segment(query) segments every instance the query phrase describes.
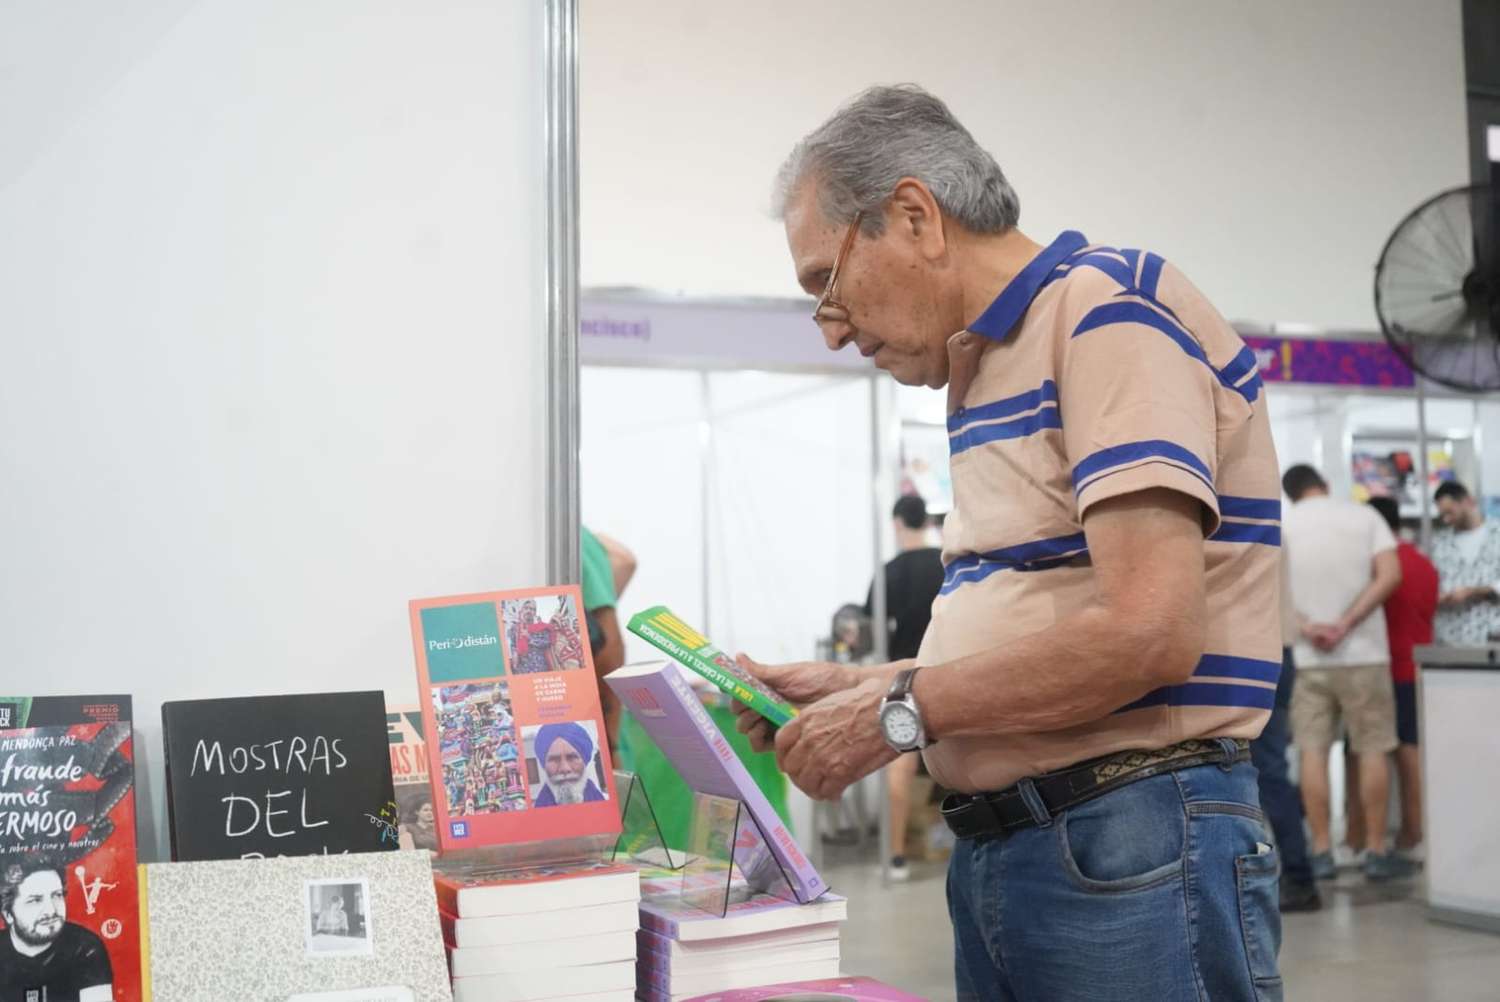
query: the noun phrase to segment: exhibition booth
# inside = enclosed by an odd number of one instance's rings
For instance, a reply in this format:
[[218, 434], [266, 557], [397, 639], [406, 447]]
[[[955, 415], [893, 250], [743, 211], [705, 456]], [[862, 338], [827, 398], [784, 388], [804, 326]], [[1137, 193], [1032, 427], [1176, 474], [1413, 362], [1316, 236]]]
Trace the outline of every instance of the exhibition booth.
[[[1355, 38], [1330, 3], [1289, 12], [1137, 10], [1127, 46], [1115, 18], [967, 1], [953, 49], [911, 47], [902, 5], [498, 4], [224, 3], [180, 0], [69, 12], [40, 3], [0, 13], [0, 330], [5, 331], [0, 453], [8, 515], [0, 521], [1, 748], [0, 809], [31, 809], [54, 793], [67, 812], [0, 825], [1, 914], [27, 879], [42, 882], [87, 994], [120, 1002], [196, 1002], [232, 991], [255, 1002], [679, 1001], [795, 980], [809, 993], [884, 1002], [953, 996], [952, 944], [936, 860], [901, 893], [883, 876], [890, 834], [880, 773], [855, 786], [838, 812], [816, 806], [727, 730], [733, 652], [780, 664], [828, 656], [839, 608], [866, 603], [882, 623], [895, 499], [918, 492], [939, 517], [952, 506], [944, 393], [900, 387], [853, 351], [829, 353], [796, 286], [765, 192], [788, 149], [845, 97], [884, 79], [915, 79], [944, 98], [1025, 193], [1024, 227], [1039, 240], [1076, 225], [1103, 242], [1128, 237], [1180, 261], [1226, 314], [1369, 326], [1368, 261], [1400, 211], [1453, 179], [1463, 134], [1431, 113], [1461, 92], [1453, 19], [1410, 10]], [[1500, 404], [1417, 383], [1375, 335], [1242, 325], [1257, 354], [1281, 462], [1318, 465], [1341, 496], [1395, 494], [1419, 535], [1437, 482], [1463, 480], [1500, 516]], [[605, 722], [612, 692], [684, 785], [672, 835], [644, 759], [620, 770]], [[1462, 894], [1468, 842], [1432, 873], [1444, 914], [1494, 911], [1490, 885]], [[626, 660], [657, 666], [594, 683], [602, 593], [614, 600]], [[1476, 704], [1451, 685], [1429, 725], [1462, 737], [1434, 753], [1475, 755]], [[629, 547], [637, 569], [626, 591], [598, 587], [604, 565], [580, 525]], [[1068, 38], [1068, 73], [1048, 44], [993, 58], [996, 37]], [[1086, 129], [1058, 129], [1105, 95], [1155, 116], [1103, 114]], [[1330, 90], [1338, 92], [1337, 128], [1291, 110]], [[823, 836], [848, 827], [863, 854], [825, 861]], [[0, 958], [0, 996], [44, 964]], [[1244, 149], [1298, 149], [1298, 162], [1245, 157]], [[1237, 57], [1253, 37], [1280, 70]], [[1403, 157], [1389, 158], [1387, 132], [1408, 137]], [[747, 962], [740, 936], [766, 947]]]

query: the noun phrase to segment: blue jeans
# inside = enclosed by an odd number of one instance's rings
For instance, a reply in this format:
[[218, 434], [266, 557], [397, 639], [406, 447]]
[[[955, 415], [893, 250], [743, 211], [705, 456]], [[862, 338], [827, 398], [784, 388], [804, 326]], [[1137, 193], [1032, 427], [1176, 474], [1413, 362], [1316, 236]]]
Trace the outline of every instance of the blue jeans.
[[948, 902], [955, 933], [957, 999], [990, 1002], [1281, 1002], [1283, 995], [1277, 964], [1280, 936], [1277, 857], [1261, 814], [1255, 768], [1242, 764], [1198, 766], [1137, 781], [1067, 811], [1045, 825], [998, 836], [959, 840], [948, 872]]
[[1290, 648], [1284, 648], [1282, 669], [1275, 694], [1271, 716], [1260, 736], [1251, 743], [1252, 762], [1258, 771], [1261, 803], [1276, 839], [1284, 874], [1290, 883], [1313, 883], [1313, 878], [1303, 823], [1303, 808], [1298, 788], [1289, 778], [1287, 753], [1290, 742], [1290, 704], [1295, 681], [1295, 666]]

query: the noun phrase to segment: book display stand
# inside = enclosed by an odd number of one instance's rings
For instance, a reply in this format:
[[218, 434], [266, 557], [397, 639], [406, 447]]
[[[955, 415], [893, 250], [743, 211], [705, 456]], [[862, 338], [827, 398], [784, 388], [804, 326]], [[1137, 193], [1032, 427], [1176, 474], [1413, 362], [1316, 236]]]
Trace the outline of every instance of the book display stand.
[[[622, 833], [611, 860], [639, 867], [648, 878], [642, 892], [646, 900], [677, 899], [697, 910], [722, 918], [737, 898], [759, 892], [789, 902], [801, 903], [779, 861], [770, 849], [769, 838], [742, 801], [695, 791], [687, 847], [675, 849], [666, 844], [643, 781], [632, 773], [616, 771], [616, 784], [623, 794]], [[734, 881], [737, 872], [743, 881]]]
[[622, 832], [614, 847], [611, 861], [630, 864], [659, 871], [681, 871], [686, 863], [686, 853], [680, 849], [674, 850], [667, 845], [657, 816], [642, 779], [634, 773], [623, 770], [615, 770], [616, 789], [621, 791], [621, 810]]
[[[761, 893], [789, 902], [802, 903], [780, 862], [771, 850], [769, 837], [743, 802], [736, 799], [695, 792], [689, 839], [688, 861], [683, 870], [680, 893], [681, 900], [697, 909], [719, 917], [726, 915], [731, 904], [750, 893]], [[744, 880], [738, 885], [734, 878], [736, 871]]]

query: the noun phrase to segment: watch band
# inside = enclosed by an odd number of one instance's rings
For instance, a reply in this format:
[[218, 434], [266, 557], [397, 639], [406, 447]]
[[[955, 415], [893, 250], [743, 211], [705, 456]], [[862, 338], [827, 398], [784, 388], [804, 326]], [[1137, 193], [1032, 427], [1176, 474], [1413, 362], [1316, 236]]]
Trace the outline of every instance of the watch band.
[[902, 701], [910, 694], [914, 681], [915, 674], [921, 669], [922, 665], [898, 671], [887, 694], [886, 699], [893, 701]]

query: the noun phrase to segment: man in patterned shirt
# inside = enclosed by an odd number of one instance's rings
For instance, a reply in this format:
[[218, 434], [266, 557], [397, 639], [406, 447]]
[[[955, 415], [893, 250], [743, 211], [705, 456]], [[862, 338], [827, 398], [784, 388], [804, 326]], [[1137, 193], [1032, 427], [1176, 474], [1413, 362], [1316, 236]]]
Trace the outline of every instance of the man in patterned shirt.
[[[781, 174], [777, 198], [799, 284], [818, 301], [813, 316], [829, 349], [852, 345], [903, 384], [947, 389], [954, 508], [944, 525], [944, 580], [917, 658], [873, 669], [830, 664], [745, 666], [803, 709], [773, 736], [779, 764], [804, 791], [825, 800], [905, 752], [920, 748], [933, 778], [952, 791], [943, 815], [958, 839], [947, 880], [958, 998], [1023, 1002], [1091, 996], [1181, 1002], [1279, 999], [1277, 856], [1261, 810], [1248, 744], [1268, 719], [1280, 671], [1278, 470], [1255, 355], [1183, 273], [1152, 252], [1098, 245], [1069, 230], [1044, 246], [1018, 230], [1019, 200], [998, 165], [936, 97], [910, 86], [871, 88], [798, 143]], [[739, 725], [760, 747], [772, 742], [768, 725], [746, 712]]]
[[1432, 558], [1440, 577], [1439, 609], [1434, 625], [1436, 643], [1457, 646], [1482, 646], [1500, 631], [1500, 524], [1485, 522], [1477, 501], [1462, 483], [1448, 481], [1439, 486], [1435, 495], [1435, 504], [1444, 527], [1434, 535]]

